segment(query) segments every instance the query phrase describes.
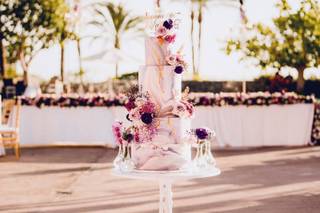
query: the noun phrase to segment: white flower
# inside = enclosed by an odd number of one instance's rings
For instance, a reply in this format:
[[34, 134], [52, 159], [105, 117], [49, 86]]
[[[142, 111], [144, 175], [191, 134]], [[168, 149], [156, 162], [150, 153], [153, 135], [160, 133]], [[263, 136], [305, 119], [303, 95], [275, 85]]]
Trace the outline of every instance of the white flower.
[[170, 65], [175, 66], [177, 64], [176, 55], [172, 54], [168, 55], [166, 58], [166, 62]]

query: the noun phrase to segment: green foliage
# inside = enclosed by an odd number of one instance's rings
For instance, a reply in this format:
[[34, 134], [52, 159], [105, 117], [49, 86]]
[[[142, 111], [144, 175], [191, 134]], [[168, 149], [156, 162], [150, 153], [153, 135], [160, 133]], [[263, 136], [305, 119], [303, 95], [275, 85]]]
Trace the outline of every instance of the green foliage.
[[38, 51], [49, 46], [62, 38], [66, 37], [66, 23], [65, 16], [68, 11], [68, 7], [63, 0], [30, 0], [26, 1], [14, 0], [2, 0], [0, 4], [0, 27], [0, 38], [5, 40], [8, 47], [8, 60], [12, 63], [19, 59], [23, 59], [26, 66]]
[[137, 80], [138, 78], [138, 72], [129, 72], [131, 73], [126, 73], [121, 75], [119, 78], [119, 80]]
[[248, 32], [248, 37], [243, 40], [242, 39], [230, 40], [227, 42], [226, 49], [227, 54], [231, 54], [233, 52], [241, 52], [242, 56], [241, 60], [255, 60], [260, 67], [264, 69], [268, 67], [271, 67], [279, 69], [282, 67], [290, 67], [295, 68], [301, 72], [308, 67], [318, 67], [320, 63], [320, 6], [317, 0], [302, 0], [298, 10], [293, 10], [287, 0], [281, 0], [277, 5], [279, 12], [279, 16], [273, 19], [274, 26], [267, 26], [260, 23], [247, 26]]

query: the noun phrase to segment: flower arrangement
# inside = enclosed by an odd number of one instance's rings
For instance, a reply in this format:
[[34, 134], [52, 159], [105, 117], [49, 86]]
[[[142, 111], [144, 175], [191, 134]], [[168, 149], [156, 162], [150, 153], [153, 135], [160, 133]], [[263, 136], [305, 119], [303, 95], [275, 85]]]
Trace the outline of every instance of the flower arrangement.
[[130, 94], [128, 101], [126, 104], [126, 108], [128, 111], [127, 119], [132, 122], [137, 135], [135, 137], [137, 142], [145, 142], [150, 141], [155, 134], [156, 134], [159, 123], [158, 117], [159, 113], [159, 109], [157, 105], [152, 101], [147, 93], [144, 94], [140, 93], [135, 94]]
[[201, 142], [205, 140], [212, 140], [212, 139], [215, 135], [215, 133], [211, 130], [209, 128], [201, 127], [203, 128], [199, 128], [193, 129], [191, 131], [191, 135], [195, 137], [196, 141], [200, 143]]
[[189, 100], [196, 106], [235, 106], [239, 105], [254, 106], [260, 106], [279, 105], [292, 104], [307, 103], [311, 104], [315, 102], [315, 98], [312, 96], [307, 96], [299, 95], [292, 92], [288, 93], [284, 93], [276, 92], [278, 93], [262, 92], [256, 92], [254, 93], [215, 93], [217, 94], [211, 93], [191, 93], [189, 96]]
[[166, 61], [168, 65], [174, 66], [174, 72], [178, 74], [180, 74], [186, 70], [187, 68], [187, 64], [184, 60], [182, 55], [179, 53], [175, 54], [170, 54], [166, 57]]
[[156, 33], [155, 33], [158, 40], [161, 44], [165, 42], [169, 43], [173, 43], [175, 41], [176, 35], [175, 33], [174, 35], [173, 28], [174, 24], [172, 19], [168, 19], [164, 21], [163, 22], [163, 23], [159, 25], [156, 29]]
[[320, 144], [320, 102], [319, 102], [315, 104], [314, 115], [312, 131], [311, 138], [312, 143], [318, 145]]
[[[192, 103], [192, 105], [197, 106], [235, 106], [239, 105], [254, 106], [284, 105], [287, 104], [298, 104], [302, 103], [311, 104], [315, 104], [315, 98], [312, 96], [297, 95], [296, 93], [279, 93], [259, 92], [254, 93], [190, 93], [185, 99]], [[123, 94], [113, 96], [98, 94], [93, 94], [81, 96], [75, 94], [67, 95], [65, 94], [60, 96], [54, 95], [43, 95], [32, 98], [21, 96], [22, 105], [28, 106], [47, 107], [51, 106], [64, 107], [105, 107], [124, 106], [128, 109], [131, 109], [135, 107], [134, 98]]]
[[191, 141], [195, 141], [196, 148], [197, 148], [195, 157], [193, 160], [194, 169], [199, 169], [204, 168], [209, 169], [207, 168], [212, 168], [215, 166], [216, 162], [211, 152], [211, 142], [215, 135], [214, 131], [213, 131], [208, 128], [203, 128], [205, 127], [201, 128], [191, 129], [191, 135], [194, 139]]
[[126, 95], [121, 94], [113, 96], [109, 95], [95, 94], [89, 94], [81, 96], [77, 94], [64, 94], [60, 96], [49, 94], [38, 96], [33, 98], [22, 96], [21, 99], [22, 105], [29, 106], [35, 106], [39, 108], [52, 106], [61, 107], [104, 107], [123, 106], [127, 99]]
[[116, 140], [116, 143], [119, 145], [127, 145], [133, 142], [136, 138], [135, 133], [136, 135], [135, 129], [131, 127], [127, 128], [124, 127], [122, 122], [116, 121], [112, 126], [112, 130]]

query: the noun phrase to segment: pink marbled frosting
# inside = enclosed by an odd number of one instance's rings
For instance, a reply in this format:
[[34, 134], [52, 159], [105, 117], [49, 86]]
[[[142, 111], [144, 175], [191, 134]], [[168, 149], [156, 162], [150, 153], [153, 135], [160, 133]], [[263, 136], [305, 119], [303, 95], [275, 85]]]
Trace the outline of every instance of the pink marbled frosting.
[[145, 51], [146, 65], [149, 66], [155, 66], [166, 65], [166, 57], [169, 53], [170, 52], [169, 48], [169, 44], [165, 42], [161, 43], [160, 43], [156, 37], [147, 37], [145, 40]]
[[188, 136], [187, 132], [190, 128], [190, 119], [182, 118], [162, 118], [160, 122], [160, 129], [158, 133], [151, 142], [140, 144], [134, 144], [132, 150], [132, 157], [137, 169], [142, 170], [167, 171], [165, 170], [179, 170], [191, 161], [191, 148], [188, 142]]
[[[179, 170], [191, 161], [191, 147], [188, 141], [188, 136], [187, 131], [190, 130], [190, 118], [164, 117], [159, 120], [160, 122], [159, 131], [152, 141], [141, 144], [134, 144], [132, 150], [132, 157], [137, 170], [151, 170], [158, 171]], [[152, 100], [159, 105], [161, 110], [168, 108], [168, 104], [173, 103], [172, 100], [177, 101], [181, 100], [181, 88], [182, 76], [174, 72], [174, 66], [167, 66], [166, 57], [170, 52], [168, 43], [159, 43], [158, 39], [153, 37], [148, 37], [145, 42], [146, 48], [146, 66], [142, 66], [139, 72], [139, 87], [142, 93], [148, 92]]]
[[166, 105], [167, 102], [174, 99], [181, 99], [181, 75], [175, 73], [172, 66], [144, 66], [140, 68], [139, 75], [139, 86], [142, 90], [142, 92], [148, 92], [152, 98], [161, 108]]

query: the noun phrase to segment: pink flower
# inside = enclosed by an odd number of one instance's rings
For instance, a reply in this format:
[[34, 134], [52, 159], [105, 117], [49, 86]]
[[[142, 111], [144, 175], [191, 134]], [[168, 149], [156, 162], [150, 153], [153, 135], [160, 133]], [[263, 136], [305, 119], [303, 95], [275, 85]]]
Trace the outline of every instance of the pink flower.
[[166, 57], [166, 61], [168, 64], [173, 66], [176, 65], [176, 55], [172, 54], [171, 54]]
[[155, 104], [149, 101], [144, 104], [142, 106], [140, 110], [140, 113], [153, 113], [155, 110]]
[[167, 29], [165, 27], [161, 26], [156, 30], [156, 37], [162, 37], [166, 36], [167, 32]]
[[176, 57], [177, 62], [181, 64], [185, 63], [184, 62], [183, 56], [179, 54], [177, 54]]
[[169, 43], [173, 43], [175, 41], [176, 35], [175, 34], [173, 35], [166, 35], [164, 39], [166, 40], [164, 41], [167, 41]]
[[117, 144], [120, 145], [122, 144], [121, 131], [122, 126], [122, 122], [116, 121], [112, 126], [112, 130], [115, 137], [116, 141]]
[[129, 111], [135, 108], [136, 106], [134, 100], [130, 100], [125, 104], [125, 108]]

